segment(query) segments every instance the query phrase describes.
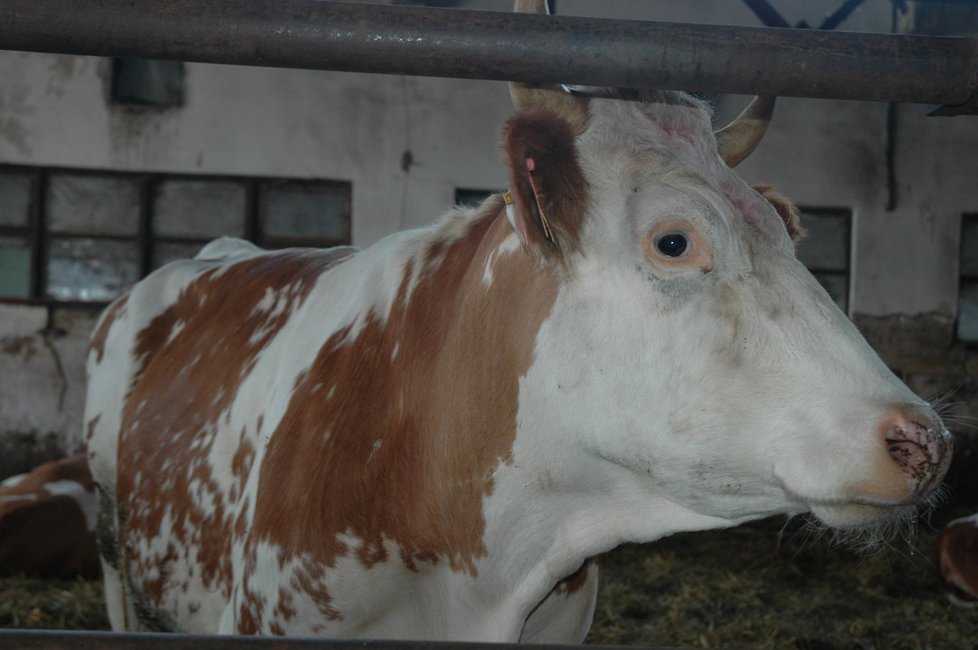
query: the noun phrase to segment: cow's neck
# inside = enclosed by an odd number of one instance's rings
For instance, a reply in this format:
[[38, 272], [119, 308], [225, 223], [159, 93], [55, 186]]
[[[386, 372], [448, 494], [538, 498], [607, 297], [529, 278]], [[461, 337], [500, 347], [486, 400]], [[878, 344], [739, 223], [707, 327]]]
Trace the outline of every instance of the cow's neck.
[[[579, 568], [586, 559], [625, 542], [650, 541], [680, 531], [724, 527], [735, 523], [698, 514], [650, 491], [647, 484], [628, 470], [592, 454], [574, 441], [572, 432], [550, 429], [555, 419], [545, 405], [520, 403], [533, 392], [545, 396], [559, 389], [553, 376], [530, 371], [546, 367], [546, 357], [574, 354], [573, 349], [553, 350], [539, 334], [546, 320], [561, 317], [553, 313], [562, 287], [556, 270], [539, 267], [523, 249], [501, 213], [477, 219], [462, 237], [431, 241], [423, 258], [439, 262], [424, 274], [409, 269], [404, 283], [415, 285], [406, 304], [393, 309], [388, 324], [390, 332], [406, 327], [402, 339], [430, 346], [408, 352], [416, 365], [404, 367], [406, 384], [430, 377], [423, 390], [414, 391], [415, 416], [427, 422], [417, 430], [430, 436], [428, 453], [420, 462], [431, 472], [421, 501], [453, 525], [456, 542], [452, 566], [476, 574], [478, 565], [488, 565], [480, 577], [499, 576], [501, 591], [512, 596], [514, 582], [525, 582], [523, 595], [547, 589]], [[440, 530], [439, 522], [432, 518], [423, 530]], [[605, 477], [600, 483], [590, 483], [590, 477]]]
[[[339, 557], [353, 553], [366, 566], [390, 561], [394, 552], [409, 569], [420, 569], [421, 563], [450, 566], [453, 571], [476, 575], [476, 563], [487, 555], [483, 502], [494, 492], [496, 468], [511, 461], [520, 378], [532, 364], [537, 331], [550, 312], [559, 286], [555, 272], [540, 267], [517, 245], [498, 199], [475, 218], [456, 217], [413, 243], [395, 297], [384, 315], [372, 309], [330, 337], [297, 383], [287, 413], [266, 452], [255, 528], [257, 535], [280, 547], [287, 558], [311, 553], [316, 562], [332, 566]], [[297, 467], [294, 458], [319, 459]]]

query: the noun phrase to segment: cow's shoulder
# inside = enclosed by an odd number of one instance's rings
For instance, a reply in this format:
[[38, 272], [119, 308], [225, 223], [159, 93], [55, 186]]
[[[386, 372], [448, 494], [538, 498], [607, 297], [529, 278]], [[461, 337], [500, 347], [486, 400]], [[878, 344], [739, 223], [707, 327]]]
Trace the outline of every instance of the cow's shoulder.
[[193, 257], [197, 260], [223, 260], [229, 258], [261, 253], [265, 250], [250, 241], [238, 238], [223, 236], [208, 243]]

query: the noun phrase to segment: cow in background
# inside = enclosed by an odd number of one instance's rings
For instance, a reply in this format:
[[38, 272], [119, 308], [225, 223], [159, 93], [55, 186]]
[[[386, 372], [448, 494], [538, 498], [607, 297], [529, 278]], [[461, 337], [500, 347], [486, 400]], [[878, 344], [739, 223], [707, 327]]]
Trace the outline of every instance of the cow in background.
[[730, 169], [758, 144], [772, 101], [759, 98], [735, 124], [714, 135], [707, 107], [681, 92], [589, 91], [516, 86], [513, 95], [518, 112], [504, 128], [503, 147], [510, 191], [473, 210], [457, 210], [429, 228], [395, 234], [360, 252], [300, 249], [272, 252], [226, 240], [152, 274], [105, 312], [91, 340], [86, 418], [90, 459], [104, 509], [103, 565], [113, 628], [348, 637], [580, 643], [592, 622], [598, 570], [588, 559], [626, 542], [648, 542], [676, 532], [728, 527], [770, 515], [809, 513], [828, 527], [871, 534], [906, 522], [931, 501], [951, 458], [951, 439], [935, 412], [891, 373], [794, 254], [791, 209], [777, 209]]
[[7, 575], [23, 574], [50, 577], [67, 577], [72, 576], [97, 577], [100, 569], [94, 533], [97, 511], [93, 484], [84, 453], [42, 464], [29, 473], [8, 478], [0, 484], [0, 573]]
[[937, 540], [938, 565], [947, 590], [948, 599], [957, 606], [978, 607], [978, 513], [973, 515], [956, 519], [948, 523], [942, 530]]

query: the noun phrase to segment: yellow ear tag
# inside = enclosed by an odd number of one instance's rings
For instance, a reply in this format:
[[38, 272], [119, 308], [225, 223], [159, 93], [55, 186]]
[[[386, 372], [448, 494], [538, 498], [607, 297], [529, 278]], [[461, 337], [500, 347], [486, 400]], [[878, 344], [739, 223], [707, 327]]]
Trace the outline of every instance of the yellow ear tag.
[[507, 191], [503, 195], [504, 202], [506, 207], [506, 213], [507, 219], [514, 230], [517, 230], [513, 200], [511, 192]]
[[506, 191], [503, 196], [506, 207], [506, 213], [507, 219], [524, 244], [529, 244], [529, 234], [527, 230], [525, 221], [517, 218], [514, 202], [511, 192]]
[[525, 163], [528, 173], [528, 178], [535, 198], [540, 221], [545, 237], [556, 246], [556, 240], [553, 234], [546, 214], [543, 208], [542, 192], [538, 187], [534, 178], [534, 174], [536, 166], [535, 161], [531, 158], [526, 158]]

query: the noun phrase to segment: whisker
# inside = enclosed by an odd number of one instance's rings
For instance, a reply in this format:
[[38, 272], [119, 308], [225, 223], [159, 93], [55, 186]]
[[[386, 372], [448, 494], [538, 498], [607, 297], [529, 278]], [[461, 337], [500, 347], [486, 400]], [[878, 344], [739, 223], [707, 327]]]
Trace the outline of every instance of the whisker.
[[970, 416], [964, 416], [947, 415], [941, 416], [945, 424], [949, 424], [956, 428], [964, 428], [974, 430], [978, 429], [978, 419]]
[[963, 390], [965, 384], [961, 383], [957, 383], [938, 396], [934, 401], [940, 403], [948, 400], [954, 396], [958, 393]]
[[[917, 561], [916, 558], [923, 557], [925, 562], [934, 564], [928, 555], [917, 547], [919, 520], [930, 529], [934, 530], [928, 516], [939, 504], [947, 500], [948, 491], [942, 486], [921, 505], [919, 509], [907, 508], [893, 512], [890, 517], [866, 526], [843, 529], [831, 529], [812, 516], [806, 517], [804, 531], [808, 537], [807, 541], [813, 540], [817, 541], [827, 537], [830, 548], [845, 548], [861, 556], [867, 557], [879, 554], [885, 551], [894, 553], [908, 561]], [[904, 544], [896, 545], [894, 540], [900, 540]]]

